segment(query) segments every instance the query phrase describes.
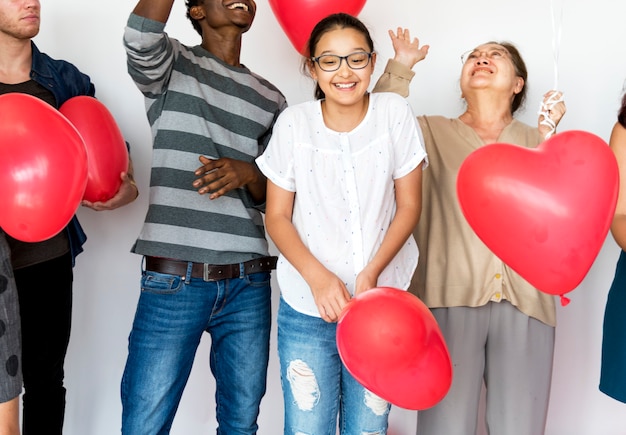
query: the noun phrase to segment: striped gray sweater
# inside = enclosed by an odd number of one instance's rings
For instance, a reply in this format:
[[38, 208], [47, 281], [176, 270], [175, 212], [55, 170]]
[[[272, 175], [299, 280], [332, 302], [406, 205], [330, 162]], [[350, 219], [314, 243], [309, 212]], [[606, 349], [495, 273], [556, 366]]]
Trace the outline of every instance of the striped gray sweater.
[[215, 158], [227, 157], [252, 162], [265, 148], [278, 114], [286, 107], [286, 100], [277, 88], [245, 67], [233, 67], [224, 63], [200, 46], [188, 47], [164, 33], [164, 24], [131, 14], [124, 35], [124, 44], [127, 54], [128, 72], [145, 98], [146, 110], [153, 137], [153, 150], [149, 206], [143, 227], [132, 251], [139, 254], [212, 264], [237, 263], [269, 254], [261, 212], [264, 204], [255, 204], [245, 189], [237, 189], [215, 200], [209, 200], [207, 195], [199, 195], [191, 183], [196, 179], [194, 172], [200, 165], [199, 155]]

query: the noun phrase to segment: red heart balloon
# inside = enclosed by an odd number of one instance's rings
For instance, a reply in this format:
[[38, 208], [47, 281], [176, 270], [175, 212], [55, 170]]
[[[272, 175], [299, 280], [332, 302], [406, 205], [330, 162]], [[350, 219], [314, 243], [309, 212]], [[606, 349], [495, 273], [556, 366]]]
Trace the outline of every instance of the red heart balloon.
[[615, 157], [605, 141], [593, 134], [583, 131], [566, 131], [553, 136], [534, 149], [508, 144], [492, 144], [478, 149], [469, 155], [460, 167], [457, 180], [457, 193], [461, 208], [469, 224], [484, 243], [504, 262], [539, 290], [554, 295], [561, 295], [574, 289], [584, 278], [598, 254], [607, 235], [616, 206], [619, 175]]
[[83, 198], [89, 202], [107, 201], [116, 194], [121, 184], [120, 172], [127, 171], [129, 159], [125, 141], [121, 132], [117, 125], [113, 116], [103, 104], [93, 97], [87, 96], [77, 96], [66, 101], [59, 110], [76, 128], [84, 141], [88, 159], [88, 167], [87, 184]]
[[444, 338], [432, 313], [415, 295], [395, 288], [381, 287], [372, 289], [353, 298], [343, 311], [337, 325], [337, 346], [342, 361], [349, 372], [366, 388], [380, 397], [397, 406], [408, 409], [421, 410], [434, 406], [448, 393], [452, 378], [452, 365]]
[[35, 97], [20, 93], [0, 94], [0, 185], [2, 189], [0, 196], [0, 227], [16, 239], [28, 242], [38, 242], [52, 237], [58, 233], [69, 223], [82, 199], [87, 179], [87, 157], [83, 140], [72, 124], [55, 108]]
[[362, 10], [366, 0], [345, 0], [341, 1], [333, 0], [269, 0], [270, 5], [272, 10], [283, 30], [290, 40], [295, 49], [301, 54], [306, 55], [306, 44], [312, 30], [319, 21], [329, 15], [335, 13], [343, 12], [355, 16]]

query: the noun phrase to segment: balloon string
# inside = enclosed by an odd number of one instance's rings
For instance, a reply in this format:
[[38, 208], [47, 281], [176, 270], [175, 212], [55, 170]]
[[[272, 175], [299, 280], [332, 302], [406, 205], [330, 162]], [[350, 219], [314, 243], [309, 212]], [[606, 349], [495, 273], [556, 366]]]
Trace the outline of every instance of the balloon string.
[[[552, 30], [553, 36], [552, 41], [554, 76], [554, 85], [553, 90], [558, 91], [558, 64], [560, 48], [562, 23], [562, 7], [557, 21], [554, 5], [554, 0], [551, 0], [550, 4], [552, 23]], [[541, 117], [540, 124], [550, 127], [550, 131], [546, 134], [545, 139], [547, 139], [553, 135], [556, 130], [556, 125], [549, 115], [550, 111], [554, 105], [564, 100], [562, 93], [558, 99], [555, 92], [547, 101], [541, 103], [540, 109], [538, 113]]]
[[553, 33], [552, 44], [553, 51], [554, 69], [554, 90], [558, 90], [558, 63], [560, 51], [563, 12], [561, 7], [559, 18], [557, 23], [554, 5], [554, 0], [551, 0], [551, 7], [552, 29]]

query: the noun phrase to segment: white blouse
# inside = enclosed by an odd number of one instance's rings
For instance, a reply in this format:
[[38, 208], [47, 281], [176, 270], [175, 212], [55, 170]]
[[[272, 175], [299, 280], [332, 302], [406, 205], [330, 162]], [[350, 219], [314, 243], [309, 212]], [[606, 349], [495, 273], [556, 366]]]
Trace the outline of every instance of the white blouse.
[[[370, 95], [368, 111], [362, 122], [353, 131], [341, 133], [328, 129], [324, 123], [320, 101], [311, 101], [289, 107], [278, 117], [267, 149], [256, 161], [263, 174], [276, 185], [295, 194], [292, 221], [304, 244], [321, 263], [343, 280], [349, 292], [353, 295], [356, 277], [378, 250], [394, 216], [396, 207], [394, 181], [410, 173], [426, 158], [414, 115], [408, 103], [399, 95], [388, 93], [375, 93]], [[300, 273], [280, 254], [277, 270], [277, 279], [284, 300], [297, 311], [312, 316], [320, 317], [310, 289]], [[418, 261], [418, 251], [415, 239], [411, 235], [396, 256], [379, 276], [378, 285], [407, 289]]]

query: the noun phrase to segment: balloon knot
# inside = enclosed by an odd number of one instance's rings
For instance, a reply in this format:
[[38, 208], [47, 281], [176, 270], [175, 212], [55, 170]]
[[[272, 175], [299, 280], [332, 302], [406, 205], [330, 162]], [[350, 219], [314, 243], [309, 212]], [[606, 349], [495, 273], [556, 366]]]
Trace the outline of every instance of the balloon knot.
[[570, 299], [562, 295], [560, 297], [562, 307], [563, 306], [567, 306], [571, 301]]

